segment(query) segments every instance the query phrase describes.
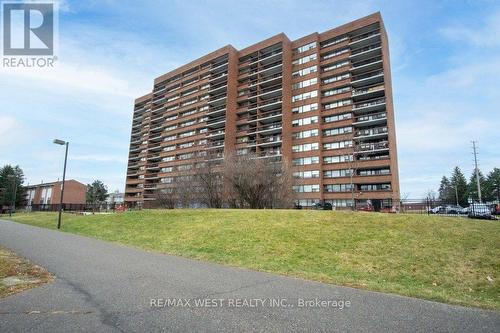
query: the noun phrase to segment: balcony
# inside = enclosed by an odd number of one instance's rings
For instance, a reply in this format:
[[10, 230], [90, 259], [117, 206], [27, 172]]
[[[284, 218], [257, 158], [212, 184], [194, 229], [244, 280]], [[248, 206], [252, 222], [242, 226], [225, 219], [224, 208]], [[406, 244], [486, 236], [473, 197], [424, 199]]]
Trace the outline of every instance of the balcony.
[[227, 76], [227, 72], [226, 72], [213, 76], [209, 79], [209, 82], [214, 84], [220, 82], [222, 82]]
[[277, 133], [281, 132], [282, 128], [282, 125], [280, 124], [274, 124], [272, 125], [264, 126], [257, 129], [258, 130], [254, 133], [267, 133], [265, 134]]
[[278, 145], [282, 143], [281, 135], [280, 137], [279, 135], [277, 136], [266, 137], [260, 140], [260, 143], [256, 144], [259, 146], [267, 146]]
[[376, 99], [371, 100], [361, 103], [355, 104], [352, 109], [354, 113], [367, 113], [375, 111], [384, 111], [386, 105], [385, 98], [378, 98]]
[[219, 153], [212, 153], [208, 156], [211, 157], [207, 160], [210, 161], [219, 160], [224, 158], [224, 154], [221, 152], [217, 152]]
[[385, 152], [389, 150], [389, 145], [388, 141], [379, 141], [381, 142], [369, 143], [362, 143], [356, 146], [354, 154], [363, 154], [372, 153]]
[[208, 104], [214, 106], [218, 106], [223, 105], [227, 97], [226, 93], [215, 96], [211, 96], [209, 100]]
[[221, 70], [225, 70], [227, 68], [228, 64], [227, 60], [224, 60], [226, 61], [220, 64], [211, 65], [213, 66], [210, 68], [210, 72], [213, 73], [217, 73], [221, 71]]
[[208, 119], [207, 122], [207, 127], [210, 128], [216, 128], [225, 126], [226, 118], [224, 115], [223, 117], [213, 118]]
[[374, 71], [374, 70], [378, 69], [382, 69], [383, 65], [382, 58], [381, 56], [377, 56], [372, 58], [353, 63], [352, 62], [351, 73], [353, 76], [358, 75], [364, 72]]
[[354, 139], [358, 140], [363, 139], [375, 139], [380, 138], [387, 137], [388, 133], [388, 131], [387, 127], [379, 127], [377, 128], [373, 128], [360, 130], [355, 132]]
[[[258, 109], [263, 111], [267, 111], [271, 109], [273, 108], [271, 107], [278, 105], [282, 103], [282, 99], [280, 96], [279, 98], [275, 98], [263, 101], [264, 102], [250, 104], [243, 107], [240, 111], [253, 111]], [[243, 108], [247, 107], [244, 110]]]
[[224, 106], [221, 106], [217, 107], [210, 107], [207, 113], [208, 116], [214, 116], [218, 115], [223, 114], [226, 112], [226, 107]]
[[213, 131], [208, 133], [207, 137], [211, 138], [220, 137], [225, 135], [225, 131], [223, 130], [216, 130], [218, 131]]
[[224, 82], [223, 83], [211, 85], [209, 89], [209, 93], [212, 93], [220, 91], [225, 88], [227, 88], [227, 84], [228, 83]]
[[351, 55], [348, 57], [350, 58], [352, 62], [357, 62], [362, 60], [369, 59], [369, 58], [381, 55], [381, 43], [377, 43], [370, 45], [357, 49], [351, 51]]
[[261, 151], [257, 158], [264, 158], [281, 156], [281, 150], [279, 149], [272, 149], [268, 150], [265, 150]]
[[385, 112], [381, 112], [383, 113], [372, 114], [364, 116], [356, 117], [353, 123], [353, 125], [358, 126], [368, 126], [386, 123], [387, 119], [387, 115]]
[[374, 85], [374, 84], [383, 82], [384, 76], [384, 71], [382, 70], [377, 70], [366, 73], [354, 76], [352, 76], [352, 79], [351, 84], [354, 88], [363, 86], [368, 85]]
[[251, 80], [248, 84], [249, 87], [252, 87], [258, 85], [262, 86], [266, 84], [270, 84], [277, 80], [282, 78], [282, 74], [280, 73], [276, 74], [267, 76], [263, 76], [259, 79], [255, 80]]
[[376, 41], [380, 41], [380, 33], [379, 29], [376, 29], [376, 30], [359, 35], [351, 38], [349, 44], [350, 48], [357, 48], [365, 46]]
[[208, 144], [207, 149], [213, 149], [220, 148], [224, 147], [224, 141], [222, 140], [218, 141], [211, 142]]
[[245, 77], [250, 76], [254, 76], [256, 75], [265, 73], [270, 74], [274, 74], [280, 72], [281, 72], [282, 64], [281, 60], [275, 64], [267, 65], [257, 69], [247, 72], [240, 73], [240, 76]]
[[355, 89], [352, 90], [352, 95], [353, 99], [355, 102], [359, 100], [367, 99], [368, 98], [370, 99], [383, 97], [385, 94], [385, 88], [384, 84], [376, 84], [371, 86]]

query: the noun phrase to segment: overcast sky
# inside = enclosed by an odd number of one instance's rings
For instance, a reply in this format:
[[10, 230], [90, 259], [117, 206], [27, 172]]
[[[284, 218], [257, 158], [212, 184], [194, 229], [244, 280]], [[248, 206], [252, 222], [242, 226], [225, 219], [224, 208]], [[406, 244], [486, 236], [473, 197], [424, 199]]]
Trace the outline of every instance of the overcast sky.
[[377, 11], [381, 11], [389, 37], [391, 56], [401, 192], [411, 198], [421, 197], [430, 189], [437, 189], [441, 177], [457, 165], [462, 168], [468, 179], [472, 171], [471, 139], [479, 141], [480, 167], [485, 173], [500, 165], [500, 9], [498, 1], [261, 1], [65, 1], [60, 5], [58, 62], [53, 70], [7, 70], [0, 67], [0, 164], [19, 164], [23, 169], [29, 183], [55, 181], [62, 175], [63, 147], [52, 144], [53, 137], [71, 141], [67, 177], [88, 183], [95, 179], [102, 179], [111, 190], [124, 188], [134, 98], [150, 91], [155, 77], [227, 44], [242, 48], [281, 32], [295, 39], [316, 31], [321, 32]]

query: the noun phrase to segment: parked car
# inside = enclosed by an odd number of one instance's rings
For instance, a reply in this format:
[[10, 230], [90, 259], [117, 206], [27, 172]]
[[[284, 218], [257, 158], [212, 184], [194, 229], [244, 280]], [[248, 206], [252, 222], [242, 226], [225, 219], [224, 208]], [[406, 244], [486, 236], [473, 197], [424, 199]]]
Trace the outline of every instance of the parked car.
[[491, 210], [489, 206], [485, 204], [474, 203], [472, 204], [471, 204], [468, 210], [468, 217], [470, 218], [491, 219], [493, 218], [491, 212]]
[[319, 210], [331, 210], [333, 209], [332, 204], [328, 203], [315, 203], [312, 207], [312, 209]]
[[444, 212], [444, 207], [442, 206], [439, 206], [432, 208], [427, 211], [431, 214], [438, 214], [442, 212], [443, 210]]
[[462, 213], [464, 208], [458, 205], [446, 205], [444, 208], [444, 213], [447, 214], [458, 214]]
[[491, 204], [490, 206], [491, 214], [494, 215], [500, 215], [500, 204]]
[[467, 209], [462, 207], [458, 205], [445, 205], [443, 206], [438, 206], [428, 210], [429, 213], [434, 214], [467, 214]]

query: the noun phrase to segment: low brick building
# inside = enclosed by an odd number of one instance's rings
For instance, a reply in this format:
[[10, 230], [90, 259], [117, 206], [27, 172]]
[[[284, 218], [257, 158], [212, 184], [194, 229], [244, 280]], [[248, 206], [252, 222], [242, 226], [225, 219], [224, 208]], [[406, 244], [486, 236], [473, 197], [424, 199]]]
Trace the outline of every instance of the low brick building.
[[[62, 183], [61, 181], [55, 181], [57, 182], [44, 183], [26, 186], [26, 204], [28, 208], [34, 205], [55, 205], [60, 203]], [[65, 185], [63, 201], [64, 204], [86, 204], [86, 185], [75, 180], [66, 180]]]

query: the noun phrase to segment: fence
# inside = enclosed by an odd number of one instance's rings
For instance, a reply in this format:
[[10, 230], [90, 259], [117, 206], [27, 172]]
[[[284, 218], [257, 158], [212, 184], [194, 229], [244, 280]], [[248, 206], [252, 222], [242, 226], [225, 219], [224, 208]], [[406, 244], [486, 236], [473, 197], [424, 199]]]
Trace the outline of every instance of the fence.
[[[93, 212], [110, 211], [114, 211], [121, 205], [115, 203], [109, 204], [105, 203], [100, 205], [86, 204], [62, 204], [63, 211], [70, 212]], [[24, 210], [34, 212], [45, 211], [50, 212], [59, 211], [60, 205], [58, 204], [32, 204], [31, 206], [27, 206]]]
[[499, 206], [498, 202], [493, 202], [482, 204], [474, 203], [472, 204], [460, 205], [455, 202], [443, 200], [425, 198], [427, 199], [406, 199], [400, 201], [399, 212], [402, 213], [425, 214], [433, 215], [432, 214], [448, 216], [461, 216], [466, 217], [469, 215], [477, 216], [481, 212], [488, 213], [492, 215], [498, 215], [500, 206]]

